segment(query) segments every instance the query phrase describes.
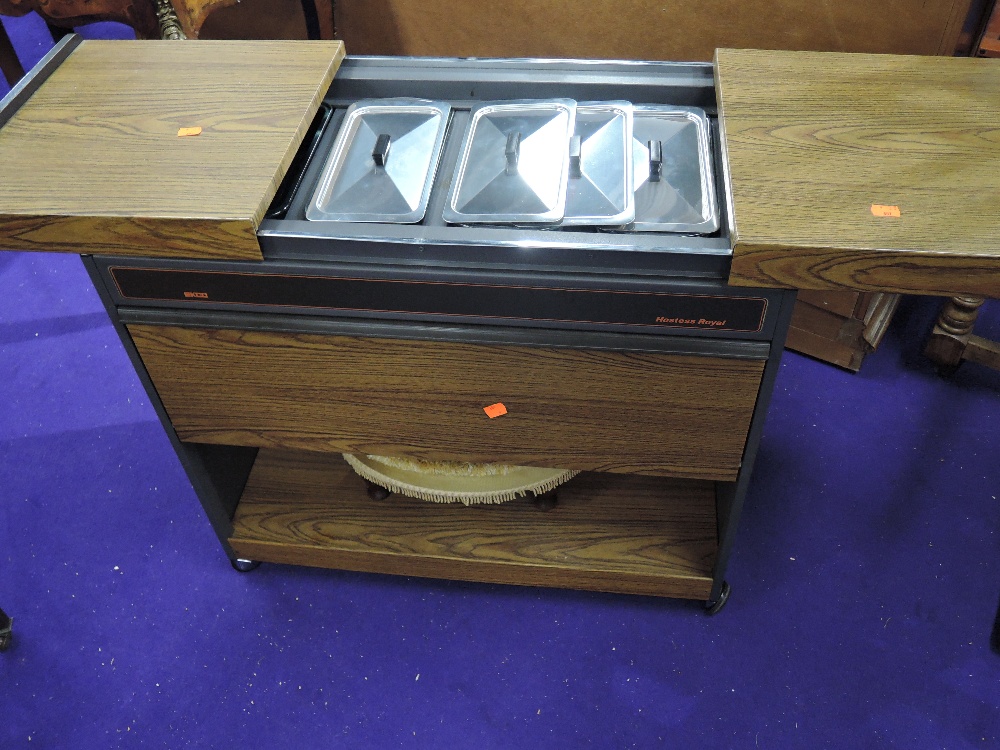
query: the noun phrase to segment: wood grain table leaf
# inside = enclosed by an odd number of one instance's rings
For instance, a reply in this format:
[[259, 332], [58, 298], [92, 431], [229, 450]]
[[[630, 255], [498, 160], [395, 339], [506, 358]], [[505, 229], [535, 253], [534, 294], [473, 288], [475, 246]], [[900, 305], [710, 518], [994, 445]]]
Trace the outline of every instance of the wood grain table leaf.
[[[0, 181], [0, 244], [9, 249], [143, 256], [262, 259], [256, 230], [344, 55], [340, 42], [281, 41], [255, 42], [201, 41], [194, 45], [163, 41], [112, 41], [84, 40], [0, 131], [0, 161], [4, 166], [4, 179]], [[198, 138], [177, 138], [179, 129], [195, 126], [203, 129]]]
[[[721, 49], [716, 52], [716, 78], [734, 244], [730, 283], [746, 286], [781, 286], [805, 289], [848, 289], [948, 295], [961, 292], [1000, 296], [1000, 190], [1000, 65], [998, 61], [958, 58]], [[875, 217], [871, 206], [897, 207], [901, 216]]]

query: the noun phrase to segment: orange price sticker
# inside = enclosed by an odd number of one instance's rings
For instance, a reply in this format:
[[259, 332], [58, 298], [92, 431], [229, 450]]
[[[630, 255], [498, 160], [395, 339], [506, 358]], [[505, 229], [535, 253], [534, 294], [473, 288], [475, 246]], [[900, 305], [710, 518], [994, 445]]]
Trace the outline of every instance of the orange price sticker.
[[877, 217], [893, 217], [897, 218], [901, 216], [901, 212], [898, 206], [871, 204], [871, 213]]
[[507, 409], [503, 403], [499, 402], [482, 408], [489, 418], [493, 419], [507, 414]]
[[186, 137], [197, 136], [202, 133], [202, 127], [198, 126], [193, 127], [183, 127], [178, 129], [177, 134], [178, 137]]

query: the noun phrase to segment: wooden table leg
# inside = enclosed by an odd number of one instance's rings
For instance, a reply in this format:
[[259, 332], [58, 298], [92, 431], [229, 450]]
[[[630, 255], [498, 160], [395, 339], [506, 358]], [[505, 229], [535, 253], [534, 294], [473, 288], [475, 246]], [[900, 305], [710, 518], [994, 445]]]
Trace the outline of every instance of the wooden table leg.
[[155, 9], [155, 0], [0, 0], [0, 14], [18, 17], [34, 11], [47, 23], [55, 38], [59, 38], [78, 26], [99, 21], [113, 21], [123, 23], [134, 29], [139, 38], [154, 38], [158, 31]]
[[925, 355], [934, 362], [944, 371], [953, 371], [964, 361], [972, 361], [1000, 370], [1000, 345], [996, 342], [972, 334], [980, 308], [984, 302], [984, 298], [968, 296], [958, 296], [946, 301], [942, 308], [937, 321], [925, 347]]
[[156, 0], [156, 14], [159, 25], [160, 35], [161, 39], [170, 40], [185, 40], [188, 38], [181, 27], [176, 11], [169, 0]]
[[11, 88], [24, 76], [25, 72], [17, 56], [13, 46], [1, 22], [0, 25], [0, 72], [6, 79]]
[[335, 39], [335, 9], [333, 0], [312, 0], [316, 9], [319, 28], [319, 39]]

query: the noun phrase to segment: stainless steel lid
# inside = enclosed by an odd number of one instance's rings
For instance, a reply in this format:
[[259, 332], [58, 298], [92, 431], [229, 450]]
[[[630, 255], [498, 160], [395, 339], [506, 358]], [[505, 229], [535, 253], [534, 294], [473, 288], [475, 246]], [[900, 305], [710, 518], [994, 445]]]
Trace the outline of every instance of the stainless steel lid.
[[635, 215], [632, 178], [632, 105], [627, 101], [578, 103], [575, 130], [569, 145], [569, 174], [564, 225], [618, 226], [631, 223]]
[[526, 100], [483, 103], [472, 109], [443, 216], [448, 223], [558, 223], [564, 216], [569, 158], [568, 146], [574, 127], [576, 104], [572, 99]]
[[450, 108], [449, 104], [415, 99], [361, 100], [349, 107], [316, 191], [306, 211], [307, 219], [317, 221], [419, 223], [424, 217], [446, 130]]
[[662, 231], [706, 234], [718, 230], [719, 220], [712, 166], [708, 120], [703, 110], [688, 107], [636, 106], [633, 111], [633, 158], [635, 217], [634, 230], [639, 231]]

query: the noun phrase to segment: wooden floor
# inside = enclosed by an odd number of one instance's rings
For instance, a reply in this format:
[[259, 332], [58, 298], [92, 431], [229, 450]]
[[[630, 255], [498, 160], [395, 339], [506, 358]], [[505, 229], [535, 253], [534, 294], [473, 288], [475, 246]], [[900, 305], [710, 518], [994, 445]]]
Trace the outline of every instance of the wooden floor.
[[717, 552], [714, 486], [711, 482], [585, 472], [560, 488], [557, 508], [542, 512], [527, 499], [489, 506], [443, 505], [396, 496], [375, 502], [366, 495], [364, 483], [337, 454], [261, 449], [236, 514], [231, 545], [241, 558], [371, 572], [700, 599], [708, 599], [712, 582], [711, 573]]

